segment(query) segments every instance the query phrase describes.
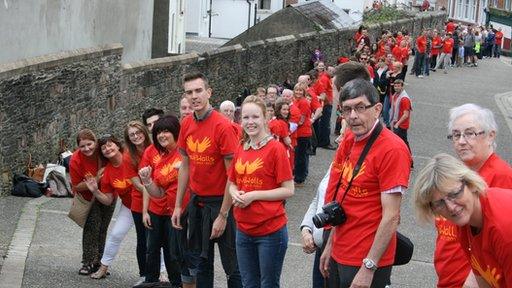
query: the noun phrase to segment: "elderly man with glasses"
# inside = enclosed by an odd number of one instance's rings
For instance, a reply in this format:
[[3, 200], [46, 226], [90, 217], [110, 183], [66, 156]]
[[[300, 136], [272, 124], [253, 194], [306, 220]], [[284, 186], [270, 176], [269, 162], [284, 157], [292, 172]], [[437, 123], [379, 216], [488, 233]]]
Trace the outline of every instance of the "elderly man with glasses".
[[[474, 104], [466, 104], [450, 109], [450, 117], [448, 125], [448, 139], [452, 141], [453, 147], [459, 159], [463, 161], [466, 166], [480, 175], [489, 187], [512, 188], [512, 168], [495, 153], [497, 129], [497, 124], [491, 111]], [[457, 226], [442, 216], [437, 216], [435, 220], [438, 233], [434, 257], [435, 268], [439, 278], [437, 287], [478, 287], [475, 283], [475, 278], [471, 270], [471, 263], [460, 246]]]

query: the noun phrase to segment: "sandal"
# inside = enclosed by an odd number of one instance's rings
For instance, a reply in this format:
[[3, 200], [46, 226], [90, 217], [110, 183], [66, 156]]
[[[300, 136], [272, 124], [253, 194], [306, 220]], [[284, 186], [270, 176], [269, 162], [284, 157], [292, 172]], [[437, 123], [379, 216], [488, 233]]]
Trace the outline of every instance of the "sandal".
[[92, 273], [93, 267], [91, 264], [84, 264], [81, 269], [80, 269], [78, 273], [80, 274], [78, 275], [90, 275]]
[[89, 276], [93, 279], [101, 279], [106, 278], [106, 276], [110, 274], [108, 271], [108, 266], [101, 265], [99, 269], [94, 273]]

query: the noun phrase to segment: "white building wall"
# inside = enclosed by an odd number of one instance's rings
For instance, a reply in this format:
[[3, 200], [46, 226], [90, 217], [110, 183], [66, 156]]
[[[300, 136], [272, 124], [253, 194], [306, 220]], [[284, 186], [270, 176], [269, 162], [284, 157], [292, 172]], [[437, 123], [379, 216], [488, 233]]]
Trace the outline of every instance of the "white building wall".
[[0, 51], [0, 63], [6, 63], [29, 57], [41, 56], [41, 55], [117, 42], [124, 44], [123, 61], [131, 61], [151, 58], [153, 7], [153, 0], [72, 0], [51, 0], [25, 1], [3, 0], [0, 5], [0, 37], [2, 45]]

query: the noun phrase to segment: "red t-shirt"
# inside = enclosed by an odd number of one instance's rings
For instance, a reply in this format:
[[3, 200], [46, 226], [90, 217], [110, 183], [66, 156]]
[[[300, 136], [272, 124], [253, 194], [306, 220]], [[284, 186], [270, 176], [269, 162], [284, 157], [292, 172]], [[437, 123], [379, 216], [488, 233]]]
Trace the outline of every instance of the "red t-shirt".
[[494, 188], [490, 188], [486, 190], [486, 195], [480, 196], [480, 200], [483, 219], [483, 225], [480, 231], [476, 236], [472, 234], [470, 224], [459, 228], [459, 236], [462, 249], [466, 255], [474, 274], [481, 277], [492, 287], [512, 287], [512, 217], [510, 217], [510, 207], [512, 207], [512, 191], [508, 189]]
[[301, 98], [299, 99], [294, 99], [294, 104], [291, 106], [294, 106], [298, 108], [300, 112], [300, 118], [304, 120], [302, 124], [298, 126], [297, 131], [297, 136], [298, 138], [303, 137], [309, 137], [312, 135], [311, 122], [311, 111], [309, 102], [305, 98]]
[[455, 30], [455, 24], [452, 22], [448, 22], [446, 25], [446, 29], [445, 29], [447, 33], [451, 33], [452, 33], [452, 35]]
[[438, 55], [440, 50], [440, 48], [433, 48], [440, 45], [441, 45], [442, 41], [441, 37], [437, 36], [432, 39], [432, 52], [431, 50], [432, 55]]
[[497, 31], [495, 34], [495, 41], [496, 45], [500, 45], [501, 47], [503, 36], [504, 36], [502, 32], [501, 31]]
[[[132, 212], [142, 213], [143, 207], [143, 197], [142, 192], [138, 191], [134, 185], [132, 185], [131, 198], [131, 206], [130, 208]], [[132, 158], [127, 148], [124, 154], [123, 152], [123, 165], [125, 165], [126, 173], [126, 177], [130, 178], [130, 179], [134, 177], [138, 177], [138, 168], [133, 163]], [[139, 155], [141, 160], [142, 156], [143, 155]]]
[[[400, 102], [399, 107], [398, 121], [402, 117], [405, 111], [407, 110], [411, 113], [412, 107], [411, 102], [409, 98], [405, 97], [403, 97]], [[410, 126], [410, 122], [411, 114], [408, 115], [410, 116], [399, 125], [399, 129], [400, 128], [408, 130]], [[399, 94], [395, 93], [392, 97], [392, 102], [391, 107], [394, 107], [395, 103], [398, 99]]]
[[366, 66], [366, 67], [369, 73], [371, 79], [374, 79], [375, 77], [375, 75], [373, 67], [369, 64], [367, 65]]
[[[299, 108], [292, 102], [290, 105], [290, 114], [289, 123], [294, 123], [298, 124], [300, 120], [301, 114], [301, 112]], [[297, 143], [297, 130], [292, 133], [290, 133], [290, 136], [293, 148], [294, 147], [296, 147]]]
[[314, 90], [314, 94], [319, 95], [323, 93], [327, 96], [325, 100], [327, 103], [332, 104], [332, 89], [331, 76], [325, 72], [321, 72], [318, 76], [318, 78], [311, 88]]
[[232, 125], [234, 129], [238, 140], [244, 139], [243, 138], [243, 130], [240, 124], [235, 122], [231, 122], [231, 126]]
[[409, 59], [409, 48], [407, 47], [401, 47], [403, 48], [399, 48], [401, 49], [402, 63], [403, 65], [407, 65], [407, 63]]
[[426, 49], [427, 40], [425, 36], [419, 36], [416, 40], [416, 47], [419, 53], [425, 53]]
[[397, 62], [398, 61], [403, 62], [403, 57], [402, 48], [397, 45], [392, 49], [392, 54], [395, 58]]
[[109, 161], [105, 167], [104, 173], [101, 179], [101, 192], [106, 193], [110, 193], [120, 197], [123, 205], [126, 207], [131, 207], [131, 201], [132, 183], [128, 175], [127, 164], [123, 161], [120, 166], [114, 167]]
[[[434, 262], [437, 275], [439, 279], [437, 284], [439, 288], [458, 287], [462, 287], [468, 275], [471, 268], [469, 263], [460, 245], [457, 230], [457, 226], [443, 217], [436, 217], [435, 221], [436, 227], [438, 233], [434, 255]], [[494, 152], [486, 161], [477, 173], [485, 180], [489, 187], [495, 187], [512, 189], [512, 168], [496, 154]]]
[[[244, 150], [241, 145], [236, 153], [229, 171], [229, 180], [235, 184], [239, 190], [249, 193], [258, 193], [262, 190], [271, 190], [280, 187], [282, 183], [293, 179], [289, 162], [284, 148], [277, 140], [270, 140], [265, 146], [257, 150], [252, 149]], [[256, 237], [270, 234], [282, 228], [287, 222], [287, 218], [283, 200], [275, 201], [254, 201], [248, 206], [244, 208], [234, 207], [233, 210], [238, 229], [247, 234]]]
[[[317, 109], [322, 107], [322, 103], [319, 101], [318, 97], [315, 93], [312, 88], [309, 88], [307, 91], [311, 98], [309, 102], [310, 104], [310, 109], [313, 114]], [[312, 92], [314, 93], [309, 93]]]
[[[69, 167], [70, 171], [69, 171], [71, 183], [74, 187], [89, 177], [94, 177], [97, 175], [98, 167], [98, 159], [95, 155], [93, 158], [87, 157], [84, 155], [77, 149], [72, 155], [70, 161]], [[88, 190], [85, 191], [74, 191], [75, 193], [79, 193], [86, 201], [91, 201], [94, 195]]]
[[290, 133], [288, 124], [285, 120], [281, 119], [277, 119], [275, 118], [271, 120], [270, 120], [268, 125], [269, 127], [270, 132], [274, 137], [277, 140], [284, 144], [283, 138], [290, 136]]
[[442, 52], [446, 54], [452, 54], [453, 51], [454, 41], [452, 38], [447, 38], [449, 39], [445, 39], [443, 42]]
[[[148, 209], [151, 213], [162, 216], [167, 215], [172, 215], [175, 206], [178, 183], [178, 173], [181, 162], [181, 156], [176, 148], [173, 150], [166, 154], [161, 154], [161, 161], [151, 166], [152, 168], [152, 178], [155, 184], [165, 190], [165, 196], [160, 198], [152, 197]], [[190, 195], [186, 193], [182, 205], [183, 209], [188, 203]]]
[[224, 163], [224, 158], [232, 156], [238, 144], [237, 137], [234, 129], [229, 120], [213, 109], [208, 116], [202, 120], [196, 120], [194, 114], [187, 116], [182, 122], [178, 142], [178, 146], [181, 152], [186, 154], [189, 158], [189, 186], [192, 192], [200, 196], [223, 196], [227, 179], [226, 169]]
[[[331, 257], [340, 264], [359, 267], [373, 244], [374, 238], [382, 217], [381, 193], [397, 186], [408, 186], [411, 162], [411, 156], [405, 143], [388, 129], [384, 128], [371, 148], [362, 165], [359, 173], [355, 178], [342, 205], [346, 213], [347, 219], [343, 225], [337, 226], [334, 234]], [[325, 204], [332, 201], [338, 181], [342, 176], [342, 180], [337, 197], [338, 204], [340, 202], [350, 179], [355, 166], [369, 137], [360, 141], [355, 142], [355, 134], [347, 133], [337, 151], [331, 167], [330, 177], [325, 198]], [[393, 236], [385, 252], [377, 264], [379, 266], [388, 266], [393, 264], [397, 238]]]

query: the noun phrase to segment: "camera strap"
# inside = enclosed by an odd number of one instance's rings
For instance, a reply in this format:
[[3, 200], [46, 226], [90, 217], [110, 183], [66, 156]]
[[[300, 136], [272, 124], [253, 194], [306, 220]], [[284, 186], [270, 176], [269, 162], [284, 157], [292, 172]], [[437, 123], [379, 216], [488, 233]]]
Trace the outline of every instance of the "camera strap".
[[[350, 188], [351, 188], [352, 182], [359, 172], [365, 158], [374, 142], [375, 142], [377, 138], [380, 134], [383, 128], [381, 123], [379, 121], [369, 137], [368, 141], [365, 146], [360, 156], [354, 169], [350, 180], [348, 184], [342, 199], [339, 203], [341, 205], [343, 202]], [[337, 196], [342, 180], [342, 176], [341, 174], [337, 184], [333, 201], [336, 201]]]

